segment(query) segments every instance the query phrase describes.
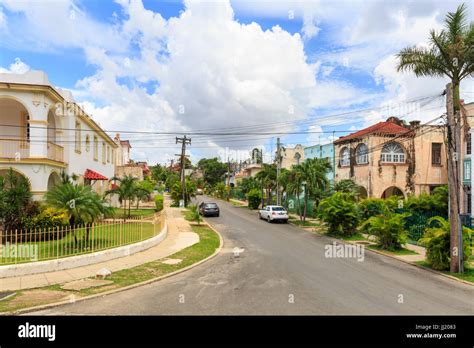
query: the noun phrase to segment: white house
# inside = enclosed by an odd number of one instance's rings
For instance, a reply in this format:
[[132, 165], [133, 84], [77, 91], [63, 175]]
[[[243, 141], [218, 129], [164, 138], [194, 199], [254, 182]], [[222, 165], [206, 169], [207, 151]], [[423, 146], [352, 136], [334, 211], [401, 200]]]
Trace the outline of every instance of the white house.
[[110, 186], [107, 180], [114, 175], [115, 152], [117, 145], [94, 120], [87, 115], [75, 102], [70, 92], [55, 87], [50, 83], [46, 74], [41, 71], [30, 71], [24, 74], [0, 74], [0, 175], [4, 175], [9, 167], [29, 180], [34, 199], [40, 199], [47, 190], [59, 182], [62, 169], [69, 175], [75, 174], [79, 177], [78, 182], [92, 185], [96, 191], [103, 192]]

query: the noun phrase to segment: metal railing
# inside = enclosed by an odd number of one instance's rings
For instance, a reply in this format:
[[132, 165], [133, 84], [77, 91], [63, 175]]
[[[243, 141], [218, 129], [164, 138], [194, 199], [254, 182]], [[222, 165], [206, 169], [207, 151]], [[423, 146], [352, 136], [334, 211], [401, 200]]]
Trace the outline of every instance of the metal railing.
[[40, 229], [31, 229], [8, 231], [0, 231], [0, 265], [42, 261], [56, 259], [90, 253], [136, 243], [158, 235], [164, 227], [164, 214], [157, 213], [153, 220], [146, 220], [141, 217], [132, 217], [125, 220], [111, 219], [92, 224], [73, 226], [62, 226]]

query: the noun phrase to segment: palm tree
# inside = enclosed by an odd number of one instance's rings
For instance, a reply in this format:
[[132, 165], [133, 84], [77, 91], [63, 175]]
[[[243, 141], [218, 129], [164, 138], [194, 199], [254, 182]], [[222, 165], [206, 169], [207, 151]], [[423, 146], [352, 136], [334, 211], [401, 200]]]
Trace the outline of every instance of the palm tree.
[[450, 78], [453, 87], [454, 95], [454, 105], [455, 111], [460, 110], [460, 101], [459, 92], [460, 82], [465, 78], [474, 75], [474, 23], [467, 24], [467, 9], [465, 4], [461, 4], [454, 13], [450, 12], [447, 15], [445, 21], [445, 28], [439, 32], [432, 30], [430, 32], [430, 47], [408, 47], [401, 50], [397, 55], [399, 62], [397, 67], [398, 71], [410, 70], [414, 72], [416, 76], [446, 76]]
[[331, 169], [330, 163], [326, 159], [312, 158], [304, 161], [301, 165], [297, 166], [296, 170], [299, 171], [301, 176], [304, 181], [303, 183], [304, 187], [304, 206], [303, 221], [305, 221], [307, 215], [308, 199], [313, 198], [317, 204], [327, 190], [329, 185], [329, 181], [327, 178], [327, 174]]
[[[445, 28], [438, 33], [433, 30], [430, 31], [430, 42], [429, 48], [415, 47], [404, 48], [397, 56], [399, 58], [398, 71], [409, 70], [413, 71], [416, 76], [446, 76], [450, 78], [453, 90], [454, 108], [454, 115], [460, 110], [460, 97], [459, 93], [461, 81], [465, 78], [474, 75], [474, 21], [468, 24], [467, 19], [467, 9], [465, 5], [461, 4], [454, 13], [449, 11], [445, 19]], [[457, 244], [457, 231], [458, 207], [453, 203], [450, 210], [451, 232], [451, 251]], [[450, 270], [457, 273], [459, 269], [457, 257], [452, 257]], [[454, 149], [454, 151], [459, 151], [459, 149]]]
[[284, 194], [288, 192], [288, 186], [290, 182], [291, 173], [290, 170], [286, 169], [287, 168], [282, 168], [280, 172], [280, 174], [278, 178], [279, 189], [280, 189], [282, 196], [284, 196]]
[[301, 168], [301, 164], [299, 165], [293, 165], [292, 169], [290, 172], [289, 177], [289, 181], [286, 189], [289, 194], [292, 194], [296, 196], [297, 204], [297, 210], [298, 214], [302, 220], [302, 216], [300, 206], [301, 206], [300, 201], [300, 197], [301, 193], [303, 190], [303, 177]]
[[131, 175], [126, 175], [120, 178], [116, 177], [111, 178], [111, 181], [118, 181], [119, 185], [114, 187], [106, 192], [106, 195], [110, 195], [114, 194], [118, 195], [119, 202], [123, 205], [124, 215], [124, 219], [125, 219], [127, 207], [127, 201], [128, 203], [128, 217], [132, 216], [131, 215], [131, 202], [136, 198], [138, 190], [142, 190], [137, 187], [137, 181], [139, 180]]
[[273, 164], [262, 164], [262, 170], [255, 175], [256, 179], [259, 180], [262, 186], [262, 193], [264, 189], [267, 194], [267, 205], [271, 204], [272, 200], [272, 191], [276, 183], [276, 166]]
[[[85, 224], [86, 226], [86, 242], [89, 242], [90, 225], [101, 215], [109, 215], [111, 212], [111, 208], [107, 206], [105, 201], [89, 186], [78, 185], [68, 182], [62, 184], [56, 185], [47, 192], [45, 198], [47, 204], [54, 208], [64, 211], [66, 214], [70, 225]], [[77, 244], [77, 236], [74, 235], [76, 246]]]

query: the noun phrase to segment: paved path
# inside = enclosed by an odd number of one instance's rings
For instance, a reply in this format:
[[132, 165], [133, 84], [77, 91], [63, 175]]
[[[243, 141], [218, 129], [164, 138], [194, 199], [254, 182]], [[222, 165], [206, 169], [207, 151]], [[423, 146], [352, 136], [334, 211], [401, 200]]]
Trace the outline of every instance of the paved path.
[[[364, 262], [359, 262], [355, 259], [325, 258], [325, 246], [332, 243], [332, 239], [285, 224], [268, 223], [258, 219], [256, 213], [245, 208], [235, 207], [228, 203], [220, 201], [221, 217], [206, 219], [222, 233], [225, 242], [223, 251], [215, 258], [191, 270], [151, 284], [108, 296], [66, 305], [39, 312], [37, 314], [227, 314], [405, 314], [474, 314], [474, 287], [426, 271], [382, 255], [366, 252]], [[235, 246], [244, 250], [235, 258], [232, 251]], [[206, 200], [201, 195], [198, 200]]]
[[112, 272], [133, 267], [138, 265], [167, 257], [189, 246], [199, 242], [199, 236], [191, 230], [188, 222], [183, 219], [181, 212], [177, 209], [166, 209], [168, 228], [168, 235], [161, 243], [149, 249], [132, 255], [111, 260], [91, 265], [53, 272], [0, 279], [0, 291], [13, 290], [41, 287], [56, 284], [60, 284], [71, 281], [90, 277], [94, 277], [99, 269], [106, 268]]

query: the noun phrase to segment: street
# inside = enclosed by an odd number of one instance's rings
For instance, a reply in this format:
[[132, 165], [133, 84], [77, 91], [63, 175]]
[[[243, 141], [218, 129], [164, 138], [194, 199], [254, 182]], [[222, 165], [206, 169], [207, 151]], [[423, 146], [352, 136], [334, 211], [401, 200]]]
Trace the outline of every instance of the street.
[[[354, 315], [373, 314], [391, 315], [396, 314], [474, 314], [474, 287], [461, 283], [366, 250], [364, 262], [360, 262], [353, 258], [326, 258], [324, 246], [333, 243], [332, 239], [302, 230], [289, 224], [269, 223], [258, 219], [256, 212], [218, 200], [221, 211], [220, 217], [206, 220], [222, 234], [225, 243], [222, 252], [215, 258], [191, 270], [151, 284], [115, 294], [37, 312], [31, 314], [63, 315], [102, 314], [147, 315], [160, 314], [191, 315], [214, 314], [263, 314], [311, 314], [315, 315], [336, 314]], [[233, 247], [244, 250], [235, 258]], [[212, 201], [209, 197], [199, 196], [198, 201]]]

